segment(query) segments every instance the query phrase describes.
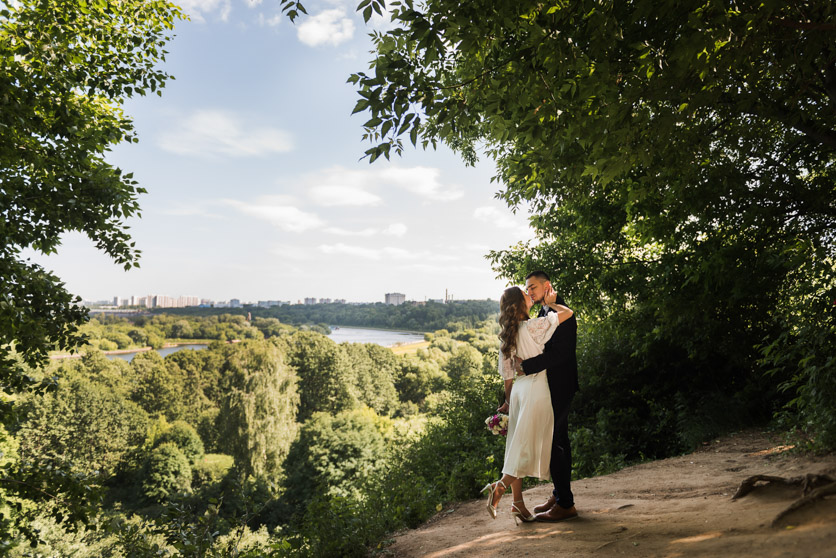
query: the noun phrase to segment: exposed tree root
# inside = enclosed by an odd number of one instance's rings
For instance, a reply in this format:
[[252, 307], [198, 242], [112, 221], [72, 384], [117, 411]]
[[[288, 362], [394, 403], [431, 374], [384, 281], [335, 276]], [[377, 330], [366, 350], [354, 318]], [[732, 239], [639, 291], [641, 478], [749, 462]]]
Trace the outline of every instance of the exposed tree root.
[[827, 475], [808, 474], [803, 476], [787, 478], [768, 475], [754, 475], [742, 481], [738, 489], [731, 499], [735, 500], [744, 496], [754, 490], [757, 482], [774, 483], [792, 486], [800, 486], [802, 490], [802, 496], [781, 512], [773, 519], [772, 526], [790, 513], [813, 502], [830, 495], [836, 494], [836, 480]]

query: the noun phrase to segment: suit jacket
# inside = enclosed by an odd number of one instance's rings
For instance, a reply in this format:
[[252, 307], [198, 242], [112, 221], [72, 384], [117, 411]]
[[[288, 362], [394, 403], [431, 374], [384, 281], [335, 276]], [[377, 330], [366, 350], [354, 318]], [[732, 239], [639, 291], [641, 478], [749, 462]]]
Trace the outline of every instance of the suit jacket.
[[[526, 374], [534, 373], [546, 369], [549, 386], [552, 391], [552, 397], [574, 395], [579, 389], [576, 349], [577, 341], [577, 322], [574, 316], [559, 325], [550, 339], [546, 342], [543, 354], [523, 361], [521, 366]], [[538, 316], [544, 316], [549, 312], [554, 312], [551, 308], [543, 305]], [[558, 304], [565, 305], [564, 301], [559, 296], [556, 301]]]

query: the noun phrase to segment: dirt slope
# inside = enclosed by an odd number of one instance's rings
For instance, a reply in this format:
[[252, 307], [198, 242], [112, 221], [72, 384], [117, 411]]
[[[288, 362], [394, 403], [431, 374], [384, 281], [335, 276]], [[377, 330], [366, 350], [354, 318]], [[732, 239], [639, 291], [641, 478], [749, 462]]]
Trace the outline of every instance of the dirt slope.
[[[487, 513], [484, 500], [464, 502], [444, 510], [424, 526], [398, 534], [388, 550], [399, 558], [460, 556], [499, 557], [538, 556], [573, 557], [586, 556], [671, 557], [836, 557], [836, 497], [831, 497], [792, 513], [773, 528], [772, 519], [800, 495], [800, 490], [782, 486], [765, 486], [736, 501], [730, 500], [742, 480], [756, 473], [790, 477], [819, 472], [836, 478], [836, 455], [821, 457], [801, 457], [788, 452], [778, 440], [760, 432], [744, 432], [715, 441], [692, 454], [631, 467], [611, 475], [573, 482], [579, 518], [559, 524], [532, 523], [516, 526], [509, 514], [510, 494], [502, 499], [498, 519], [492, 520]], [[549, 486], [539, 486], [524, 493], [529, 508], [546, 500], [550, 492]]]

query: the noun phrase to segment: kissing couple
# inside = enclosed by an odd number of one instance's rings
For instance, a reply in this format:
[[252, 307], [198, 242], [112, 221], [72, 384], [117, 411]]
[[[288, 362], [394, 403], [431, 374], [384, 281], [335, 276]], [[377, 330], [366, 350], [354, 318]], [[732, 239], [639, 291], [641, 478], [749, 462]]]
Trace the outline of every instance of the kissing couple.
[[[496, 411], [509, 414], [502, 479], [483, 488], [488, 492], [487, 510], [495, 520], [500, 499], [510, 486], [513, 496], [511, 513], [515, 520], [553, 522], [564, 521], [578, 516], [570, 486], [571, 472], [571, 452], [567, 421], [571, 401], [578, 388], [576, 351], [577, 323], [572, 311], [554, 291], [547, 274], [541, 270], [526, 275], [524, 290], [514, 286], [505, 290], [500, 300], [500, 339], [499, 372], [504, 379], [505, 401]], [[553, 495], [544, 504], [534, 507], [534, 515], [526, 508], [522, 493], [522, 478], [529, 476], [547, 480], [551, 477], [554, 485]], [[537, 318], [529, 319], [529, 312], [534, 304], [541, 304], [541, 309]]]

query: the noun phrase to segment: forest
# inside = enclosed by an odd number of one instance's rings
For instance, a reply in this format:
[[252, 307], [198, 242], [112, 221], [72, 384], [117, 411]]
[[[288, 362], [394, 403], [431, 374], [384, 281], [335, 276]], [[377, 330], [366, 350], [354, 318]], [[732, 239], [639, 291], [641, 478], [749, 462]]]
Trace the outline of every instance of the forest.
[[[415, 305], [408, 303], [396, 306], [379, 303], [346, 304], [340, 303], [303, 305], [299, 304], [278, 306], [267, 308], [248, 306], [237, 311], [242, 315], [249, 313], [254, 317], [267, 318], [277, 318], [283, 323], [297, 326], [318, 324], [365, 327], [417, 331], [431, 331], [447, 327], [450, 322], [456, 322], [465, 327], [472, 328], [494, 314], [498, 311], [498, 302], [489, 300], [464, 300], [448, 304], [429, 302]], [[184, 308], [160, 310], [161, 312], [176, 315], [207, 315], [229, 313], [229, 309]]]
[[[456, 501], [475, 497], [484, 484], [499, 477], [505, 441], [486, 430], [484, 420], [503, 400], [498, 367], [498, 316], [447, 322], [448, 327], [424, 335], [430, 346], [400, 355], [374, 344], [336, 344], [320, 332], [287, 325], [277, 319], [231, 315], [191, 316], [159, 315], [89, 320], [79, 331], [89, 339], [81, 358], [54, 359], [48, 367], [28, 372], [46, 388], [14, 398], [15, 417], [2, 431], [3, 474], [17, 482], [0, 485], [3, 502], [3, 546], [10, 556], [364, 556], [384, 547], [388, 532], [417, 525]], [[759, 381], [736, 388], [727, 383], [706, 384], [658, 369], [624, 367], [620, 344], [600, 325], [579, 315], [581, 388], [570, 416], [575, 479], [608, 473], [633, 463], [688, 451], [714, 436], [746, 426], [774, 424], [787, 400], [774, 387]], [[101, 350], [201, 339], [211, 342], [206, 350], [183, 350], [161, 358], [154, 350], [137, 354], [130, 362], [107, 358]], [[739, 403], [734, 408], [710, 417], [704, 405], [707, 398]]]
[[[4, 547], [10, 556], [156, 556], [330, 556], [363, 555], [391, 530], [423, 521], [447, 501], [468, 497], [498, 472], [504, 444], [484, 428], [483, 420], [498, 404], [501, 391], [497, 371], [497, 325], [494, 315], [473, 328], [449, 321], [449, 329], [426, 334], [430, 346], [402, 356], [374, 344], [336, 344], [319, 332], [301, 330], [270, 318], [245, 319], [231, 314], [202, 318], [160, 315], [149, 318], [92, 320], [81, 329], [91, 339], [81, 358], [54, 359], [49, 367], [31, 374], [50, 383], [45, 393], [32, 393], [15, 400], [15, 427], [2, 430], [3, 468], [21, 482], [10, 490], [3, 486]], [[216, 339], [219, 331], [237, 342], [212, 341], [206, 350], [182, 350], [163, 358], [153, 351], [139, 353], [130, 361], [106, 358], [100, 348], [173, 338]], [[47, 482], [59, 486], [60, 496], [38, 490]], [[18, 515], [13, 524], [6, 518], [13, 507]]]
[[[407, 154], [407, 146], [449, 146], [467, 165], [488, 157], [496, 167], [497, 196], [513, 211], [527, 211], [536, 238], [486, 254], [496, 275], [518, 284], [531, 269], [543, 269], [577, 316], [580, 387], [569, 418], [576, 478], [609, 472], [631, 463], [683, 453], [722, 433], [757, 424], [784, 433], [795, 451], [832, 452], [836, 446], [836, 58], [836, 3], [826, 0], [795, 2], [656, 1], [492, 2], [362, 0], [357, 7], [365, 20], [385, 10], [390, 26], [374, 35], [369, 67], [348, 77], [358, 96], [354, 112], [368, 116], [362, 127], [369, 162]], [[303, 317], [289, 307], [253, 311], [252, 315], [152, 315], [133, 322], [94, 319], [59, 277], [30, 260], [29, 253], [54, 254], [68, 232], [83, 232], [102, 253], [127, 270], [140, 264], [128, 223], [139, 215], [142, 185], [106, 158], [116, 144], [137, 140], [132, 119], [123, 112], [127, 99], [160, 91], [171, 77], [161, 67], [176, 22], [186, 16], [174, 4], [159, 0], [69, 2], [21, 0], [0, 2], [0, 547], [11, 556], [361, 556], [385, 552], [387, 536], [472, 497], [501, 470], [504, 443], [485, 429], [483, 420], [499, 403], [495, 306], [449, 306], [462, 314], [438, 315], [436, 306], [356, 309], [327, 306]], [[319, 329], [342, 320], [349, 325], [426, 330], [429, 347], [403, 356], [372, 345], [335, 345]], [[163, 358], [150, 350], [127, 362], [107, 359], [100, 351], [203, 337], [213, 341], [205, 351], [182, 351]], [[278, 0], [291, 22], [307, 13], [300, 1]], [[79, 349], [81, 359], [49, 359]]]

